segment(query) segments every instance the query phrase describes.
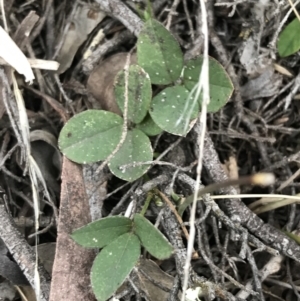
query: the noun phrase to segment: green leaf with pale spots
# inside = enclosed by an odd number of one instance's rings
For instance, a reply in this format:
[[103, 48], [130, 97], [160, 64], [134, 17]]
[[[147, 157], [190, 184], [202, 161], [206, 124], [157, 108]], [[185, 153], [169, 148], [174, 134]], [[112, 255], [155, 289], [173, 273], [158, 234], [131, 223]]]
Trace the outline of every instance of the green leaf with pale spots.
[[95, 221], [84, 226], [74, 231], [71, 235], [74, 241], [81, 245], [85, 247], [92, 248], [96, 247], [101, 248], [112, 242], [118, 237], [132, 230], [132, 221], [128, 218], [120, 216], [114, 216], [112, 217], [108, 217]]
[[141, 123], [137, 124], [136, 128], [142, 131], [148, 136], [154, 136], [158, 135], [164, 131], [153, 121], [153, 120], [149, 114], [145, 117], [145, 118]]
[[98, 301], [105, 301], [115, 293], [115, 292], [123, 283], [139, 259], [140, 253], [140, 242], [136, 235], [132, 233], [126, 233], [116, 239], [110, 244], [104, 248], [96, 258], [91, 269], [91, 279], [92, 289]]
[[164, 235], [156, 228], [146, 218], [139, 214], [135, 214], [134, 217], [134, 227], [133, 225], [134, 232], [139, 238], [143, 246], [150, 254], [158, 259], [162, 260], [170, 257], [173, 252], [173, 248]]
[[[207, 108], [208, 112], [216, 112], [224, 106], [230, 98], [233, 92], [234, 87], [228, 75], [225, 70], [219, 62], [214, 59], [210, 57], [209, 60], [209, 82], [210, 98], [210, 102]], [[191, 92], [198, 83], [203, 61], [203, 57], [201, 56], [194, 59], [187, 61], [184, 70], [184, 84], [186, 88]], [[202, 101], [202, 93], [200, 93], [199, 100], [200, 104]]]
[[127, 167], [123, 169], [121, 167], [125, 165], [131, 165], [135, 163], [142, 162], [151, 161], [153, 158], [153, 153], [150, 141], [148, 137], [141, 131], [137, 129], [133, 129], [128, 131], [126, 138], [124, 142], [119, 150], [110, 161], [108, 164], [110, 171], [116, 176], [126, 181], [133, 181], [137, 179], [143, 175], [150, 168], [150, 164], [144, 165]]
[[76, 115], [69, 120], [60, 132], [58, 143], [61, 151], [69, 159], [78, 163], [93, 163], [107, 158], [116, 147], [120, 141], [122, 130], [123, 121], [121, 117], [113, 113], [101, 110], [88, 110]]
[[183, 66], [183, 55], [178, 43], [171, 33], [160, 23], [154, 19], [148, 19], [138, 37], [137, 46], [137, 50], [138, 64], [149, 74], [152, 84], [166, 85], [176, 81], [180, 76]]
[[190, 128], [190, 121], [195, 118], [196, 118], [199, 111], [199, 105], [197, 101], [193, 107], [193, 99], [189, 97], [189, 91], [182, 86], [175, 86], [166, 88], [153, 98], [151, 105], [150, 111], [149, 111], [152, 118], [157, 125], [164, 130], [172, 134], [182, 136], [186, 135]]
[[[130, 65], [128, 72], [128, 91], [127, 95], [128, 99], [128, 109], [127, 116], [128, 120], [136, 124], [141, 122], [145, 117], [149, 109], [152, 96], [151, 82], [149, 76], [140, 66], [136, 65]], [[117, 103], [123, 113], [124, 113], [125, 93], [125, 71], [123, 70], [118, 73], [115, 79], [114, 90]]]
[[280, 34], [278, 39], [277, 46], [278, 52], [281, 57], [286, 57], [291, 55], [295, 53], [300, 50], [300, 34], [299, 36], [300, 28], [300, 21], [296, 17], [293, 21], [288, 24]]

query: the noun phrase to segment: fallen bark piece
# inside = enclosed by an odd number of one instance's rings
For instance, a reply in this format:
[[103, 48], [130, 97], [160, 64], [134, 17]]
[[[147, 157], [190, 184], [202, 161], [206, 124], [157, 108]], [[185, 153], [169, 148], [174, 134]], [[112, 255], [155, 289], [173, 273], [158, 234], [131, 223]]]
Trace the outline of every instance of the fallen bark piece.
[[94, 250], [89, 250], [80, 246], [74, 242], [70, 235], [75, 229], [85, 225], [91, 221], [88, 202], [86, 194], [80, 166], [64, 158], [62, 173], [62, 186], [61, 195], [60, 214], [58, 224], [58, 232], [56, 253], [53, 267], [51, 288], [50, 301], [80, 300], [91, 301], [96, 300], [90, 288], [90, 271], [95, 255]]

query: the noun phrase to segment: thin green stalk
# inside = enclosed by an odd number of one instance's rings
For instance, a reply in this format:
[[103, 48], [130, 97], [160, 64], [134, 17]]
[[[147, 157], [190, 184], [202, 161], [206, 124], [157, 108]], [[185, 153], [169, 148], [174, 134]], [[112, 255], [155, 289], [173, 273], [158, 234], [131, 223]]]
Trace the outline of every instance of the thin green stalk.
[[141, 212], [139, 213], [143, 216], [144, 216], [146, 212], [153, 197], [153, 193], [151, 192], [149, 192], [147, 196], [146, 200]]

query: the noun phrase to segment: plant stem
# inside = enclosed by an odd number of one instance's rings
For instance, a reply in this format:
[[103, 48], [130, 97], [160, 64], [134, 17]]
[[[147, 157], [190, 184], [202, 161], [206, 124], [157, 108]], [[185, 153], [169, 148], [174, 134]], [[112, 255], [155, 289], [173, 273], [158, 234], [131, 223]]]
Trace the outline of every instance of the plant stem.
[[146, 212], [153, 197], [153, 193], [151, 192], [150, 191], [147, 195], [147, 197], [144, 205], [141, 212], [139, 213], [143, 216], [144, 216]]
[[[199, 199], [205, 194], [213, 192], [218, 189], [230, 186], [239, 185], [251, 184], [264, 186], [271, 185], [274, 181], [275, 179], [273, 175], [268, 173], [259, 173], [254, 175], [250, 176], [241, 177], [237, 179], [230, 179], [220, 183], [216, 183], [209, 185], [202, 189], [198, 190], [198, 192], [196, 192], [197, 196], [197, 200]], [[185, 210], [189, 205], [193, 203], [194, 195], [193, 193], [192, 195], [188, 196], [184, 201], [179, 207], [178, 212], [180, 216], [182, 215]]]

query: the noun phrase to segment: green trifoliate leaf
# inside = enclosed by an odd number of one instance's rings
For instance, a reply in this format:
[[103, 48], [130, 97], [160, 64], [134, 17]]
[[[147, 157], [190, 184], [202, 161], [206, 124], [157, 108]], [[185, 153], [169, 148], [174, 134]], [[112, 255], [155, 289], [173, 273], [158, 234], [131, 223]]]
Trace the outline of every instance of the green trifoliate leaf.
[[172, 255], [173, 249], [172, 245], [168, 241], [163, 234], [154, 227], [146, 218], [139, 214], [135, 214], [134, 219], [134, 232], [139, 238], [143, 246], [150, 254], [158, 259], [164, 259], [168, 258]]
[[93, 264], [91, 272], [91, 282], [94, 294], [99, 301], [106, 301], [123, 283], [139, 259], [140, 253], [140, 243], [138, 238], [133, 233], [126, 233], [116, 239], [110, 244], [105, 247], [96, 258]]
[[[128, 72], [128, 91], [127, 95], [128, 99], [128, 109], [127, 116], [128, 120], [136, 124], [141, 122], [145, 117], [149, 109], [152, 95], [151, 84], [149, 76], [140, 66], [136, 65], [130, 65]], [[117, 103], [123, 113], [124, 113], [125, 93], [125, 71], [123, 70], [116, 75], [115, 84], [115, 95]]]
[[149, 19], [140, 33], [138, 37], [137, 46], [138, 63], [149, 75], [152, 83], [155, 84], [166, 85], [176, 81], [180, 76], [183, 66], [183, 55], [178, 43], [169, 31], [159, 22], [153, 19]]
[[149, 114], [148, 114], [143, 121], [136, 126], [136, 128], [142, 131], [148, 136], [154, 136], [158, 135], [164, 131], [159, 127], [158, 126], [153, 120]]
[[[231, 96], [233, 91], [233, 85], [228, 75], [225, 70], [219, 62], [212, 58], [209, 58], [209, 82], [210, 98], [210, 102], [207, 108], [208, 112], [216, 112], [224, 106], [227, 102]], [[203, 57], [198, 57], [198, 58], [191, 60], [187, 62], [184, 71], [184, 84], [186, 88], [190, 91], [198, 84], [200, 72], [202, 67]], [[202, 92], [199, 97], [199, 102], [202, 103]]]
[[288, 24], [280, 34], [279, 37], [277, 44], [278, 52], [281, 57], [286, 57], [295, 53], [300, 50], [300, 34], [299, 36], [300, 28], [300, 21], [296, 17], [292, 22]]
[[121, 117], [113, 113], [101, 110], [88, 110], [76, 115], [68, 121], [61, 131], [59, 137], [59, 146], [63, 154], [69, 159], [78, 163], [91, 163], [106, 159], [115, 148], [119, 142], [121, 137], [123, 121]]
[[110, 161], [108, 165], [112, 173], [119, 178], [128, 181], [133, 181], [137, 179], [143, 175], [150, 168], [149, 164], [136, 166], [133, 164], [140, 162], [144, 162], [151, 161], [153, 157], [153, 153], [150, 141], [148, 137], [141, 131], [137, 129], [133, 129], [128, 131], [126, 139], [121, 147], [114, 157]]
[[96, 247], [101, 248], [112, 242], [117, 238], [122, 235], [132, 230], [132, 221], [128, 218], [120, 216], [114, 216], [112, 217], [107, 217], [91, 223], [87, 224], [87, 225], [76, 230], [72, 234], [72, 238], [79, 244], [85, 247]]
[[190, 93], [187, 89], [182, 86], [175, 86], [166, 88], [153, 98], [150, 110], [150, 114], [155, 123], [162, 129], [172, 134], [182, 136], [186, 135], [190, 128], [190, 123], [191, 119], [196, 118], [199, 110], [199, 106], [198, 101], [194, 102], [194, 108], [193, 105], [193, 99], [189, 98]]

